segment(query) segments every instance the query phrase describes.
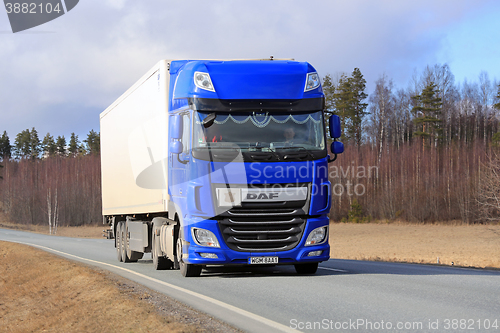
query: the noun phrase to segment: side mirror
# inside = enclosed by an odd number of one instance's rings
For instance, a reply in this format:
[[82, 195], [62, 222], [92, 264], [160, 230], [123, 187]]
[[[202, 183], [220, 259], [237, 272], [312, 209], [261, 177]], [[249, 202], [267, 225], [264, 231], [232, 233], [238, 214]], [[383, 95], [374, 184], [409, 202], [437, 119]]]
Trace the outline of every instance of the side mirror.
[[182, 142], [178, 141], [172, 141], [170, 145], [170, 153], [175, 154], [179, 154], [183, 152], [183, 146]]
[[340, 138], [342, 133], [341, 132], [341, 126], [340, 117], [337, 115], [331, 115], [329, 119], [329, 126], [330, 136], [333, 138]]
[[330, 163], [336, 160], [337, 159], [337, 155], [343, 153], [344, 151], [344, 147], [343, 143], [338, 141], [334, 141], [331, 145], [331, 151], [334, 155], [334, 157], [332, 160], [328, 154], [328, 163]]
[[180, 140], [182, 138], [183, 132], [183, 120], [181, 115], [177, 114], [176, 114], [170, 117], [170, 119], [169, 132], [170, 130], [170, 136], [172, 139], [176, 139]]
[[344, 152], [344, 145], [343, 143], [338, 141], [333, 141], [331, 145], [331, 152], [334, 154], [340, 154]]

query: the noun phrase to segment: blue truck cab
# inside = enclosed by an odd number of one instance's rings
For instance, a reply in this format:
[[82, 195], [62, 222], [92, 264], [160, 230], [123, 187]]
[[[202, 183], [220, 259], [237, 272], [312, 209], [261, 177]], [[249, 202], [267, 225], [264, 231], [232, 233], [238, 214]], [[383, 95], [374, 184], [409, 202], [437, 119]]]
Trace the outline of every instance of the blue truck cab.
[[326, 127], [324, 111], [325, 99], [318, 73], [309, 63], [290, 60], [270, 60], [232, 60], [230, 61], [177, 60], [168, 63], [166, 104], [167, 142], [165, 158], [157, 163], [157, 168], [165, 171], [165, 209], [119, 218], [117, 214], [103, 214], [113, 223], [119, 258], [123, 261], [134, 261], [145, 252], [151, 252], [156, 269], [179, 268], [184, 276], [199, 276], [206, 265], [294, 265], [298, 274], [312, 274], [317, 271], [318, 263], [329, 259], [329, 212], [331, 204], [331, 185], [328, 179], [328, 163], [333, 161], [327, 149], [327, 126], [333, 140], [330, 151], [335, 156], [343, 152], [343, 145], [336, 140], [340, 135], [340, 120], [332, 114]]

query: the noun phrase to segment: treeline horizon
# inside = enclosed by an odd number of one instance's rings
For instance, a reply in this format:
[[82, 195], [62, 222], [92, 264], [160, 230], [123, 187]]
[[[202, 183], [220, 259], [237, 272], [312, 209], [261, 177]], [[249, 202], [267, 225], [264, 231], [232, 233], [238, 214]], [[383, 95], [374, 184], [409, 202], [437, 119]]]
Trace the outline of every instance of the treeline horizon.
[[55, 138], [48, 132], [42, 140], [39, 139], [38, 131], [33, 126], [32, 129], [27, 129], [17, 134], [13, 146], [6, 130], [0, 137], [0, 160], [15, 158], [37, 158], [53, 156], [61, 156], [95, 154], [100, 152], [100, 133], [95, 132], [92, 128], [88, 134], [86, 140], [80, 141], [77, 134], [72, 132], [68, 143], [64, 135]]
[[[396, 220], [421, 223], [430, 223], [444, 221], [460, 221], [467, 224], [495, 222], [500, 220], [500, 88], [500, 84], [490, 80], [486, 71], [480, 74], [477, 81], [467, 81], [457, 84], [447, 64], [428, 66], [421, 74], [415, 74], [406, 88], [396, 88], [388, 75], [382, 75], [375, 83], [375, 90], [370, 94], [366, 93], [366, 83], [360, 69], [355, 68], [352, 74], [326, 75], [323, 81], [326, 104], [326, 115], [334, 113], [340, 116], [342, 124], [342, 140], [346, 146], [345, 152], [329, 165], [331, 172], [338, 168], [355, 170], [359, 167], [377, 169], [376, 174], [366, 177], [353, 173], [338, 173], [330, 179], [332, 183], [332, 208], [330, 216], [334, 221]], [[3, 204], [3, 209], [14, 222], [39, 224], [59, 221], [65, 225], [96, 224], [101, 213], [100, 162], [100, 135], [92, 130], [82, 142], [73, 133], [68, 145], [48, 134], [40, 141], [36, 129], [19, 132], [11, 146], [6, 131], [0, 139], [0, 171], [0, 200]], [[359, 192], [352, 193], [355, 185]]]
[[58, 225], [69, 226], [92, 225], [102, 223], [102, 218], [100, 157], [100, 134], [92, 130], [87, 134], [87, 138], [81, 142], [76, 134], [72, 132], [68, 143], [63, 135], [55, 138], [48, 132], [41, 141], [34, 126], [31, 130], [27, 129], [17, 134], [13, 146], [5, 130], [0, 139], [0, 164], [2, 171], [0, 175], [0, 212], [5, 212], [11, 222], [22, 224], [48, 225], [50, 233], [56, 233]]
[[375, 81], [375, 89], [371, 94], [366, 93], [366, 82], [359, 68], [355, 68], [351, 74], [338, 74], [334, 77], [328, 74], [323, 78], [323, 87], [326, 103], [325, 110], [327, 114], [335, 113], [340, 116], [342, 123], [342, 141], [359, 146], [366, 144], [375, 145], [380, 151], [391, 145], [399, 146], [406, 142], [421, 141], [429, 145], [446, 145], [455, 142], [471, 143], [480, 139], [484, 142], [499, 141], [500, 137], [494, 137], [500, 128], [500, 82], [491, 81], [487, 72], [481, 72], [476, 82], [465, 79], [463, 83], [455, 83], [455, 78], [447, 64], [441, 65], [437, 64], [425, 68], [421, 74], [415, 73], [406, 88], [396, 88], [391, 78], [384, 74]]
[[[500, 83], [490, 81], [487, 72], [481, 72], [477, 82], [465, 80], [457, 85], [448, 64], [426, 67], [422, 73], [415, 74], [406, 88], [396, 88], [388, 75], [381, 75], [375, 83], [374, 92], [369, 95], [365, 92], [366, 82], [358, 67], [350, 74], [341, 74], [334, 78], [328, 74], [323, 81], [327, 113], [334, 113], [340, 116], [342, 123], [342, 141], [347, 144], [345, 151], [329, 168], [351, 168], [376, 166], [378, 171], [375, 177], [358, 177], [352, 173], [331, 179], [334, 195], [330, 217], [336, 221], [396, 220], [418, 222], [460, 221], [464, 223], [486, 223], [500, 220], [500, 165], [499, 161], [500, 133]], [[356, 185], [363, 190], [362, 196], [352, 192]]]

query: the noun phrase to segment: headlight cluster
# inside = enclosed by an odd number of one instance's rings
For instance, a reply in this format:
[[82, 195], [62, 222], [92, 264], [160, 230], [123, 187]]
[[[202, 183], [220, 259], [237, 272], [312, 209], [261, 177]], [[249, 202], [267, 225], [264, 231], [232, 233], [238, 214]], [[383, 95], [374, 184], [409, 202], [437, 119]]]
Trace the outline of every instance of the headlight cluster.
[[194, 82], [197, 87], [206, 90], [213, 92], [215, 92], [214, 86], [213, 85], [209, 74], [204, 72], [195, 72], [194, 75]]
[[312, 232], [311, 231], [306, 241], [305, 245], [308, 246], [317, 245], [322, 243], [326, 241], [327, 237], [327, 235], [328, 227], [325, 226], [314, 229]]
[[319, 88], [320, 82], [319, 76], [318, 74], [314, 72], [315, 73], [309, 73], [307, 74], [306, 85], [304, 91], [306, 92], [317, 88], [318, 86]]
[[216, 236], [210, 231], [205, 229], [193, 228], [192, 227], [193, 237], [194, 239], [197, 244], [202, 246], [213, 247], [219, 248], [220, 246]]

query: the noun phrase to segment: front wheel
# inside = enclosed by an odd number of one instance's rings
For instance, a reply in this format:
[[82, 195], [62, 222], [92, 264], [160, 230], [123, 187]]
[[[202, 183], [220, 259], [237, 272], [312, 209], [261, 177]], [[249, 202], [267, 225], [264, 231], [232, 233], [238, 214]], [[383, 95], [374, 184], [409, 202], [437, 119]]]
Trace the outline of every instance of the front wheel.
[[202, 269], [202, 265], [196, 265], [184, 263], [182, 259], [182, 241], [180, 236], [177, 241], [177, 259], [181, 273], [184, 277], [199, 277], [201, 273]]
[[305, 264], [295, 264], [295, 269], [298, 274], [315, 274], [318, 268], [318, 263], [307, 263]]

